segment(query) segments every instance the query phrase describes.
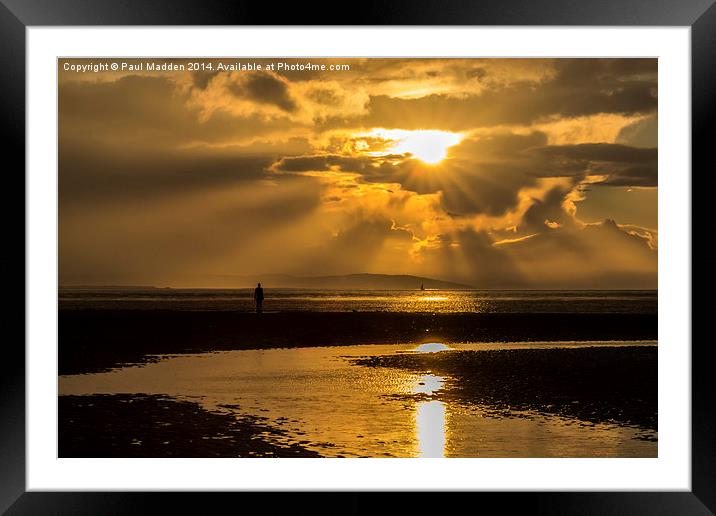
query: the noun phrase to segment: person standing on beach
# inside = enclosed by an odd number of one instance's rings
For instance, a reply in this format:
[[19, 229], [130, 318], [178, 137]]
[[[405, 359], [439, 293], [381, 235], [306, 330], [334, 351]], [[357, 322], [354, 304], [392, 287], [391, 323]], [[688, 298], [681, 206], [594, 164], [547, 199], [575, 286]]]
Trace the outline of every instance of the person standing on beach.
[[254, 298], [256, 305], [256, 313], [262, 313], [262, 305], [264, 297], [264, 290], [259, 282], [255, 289], [254, 294]]

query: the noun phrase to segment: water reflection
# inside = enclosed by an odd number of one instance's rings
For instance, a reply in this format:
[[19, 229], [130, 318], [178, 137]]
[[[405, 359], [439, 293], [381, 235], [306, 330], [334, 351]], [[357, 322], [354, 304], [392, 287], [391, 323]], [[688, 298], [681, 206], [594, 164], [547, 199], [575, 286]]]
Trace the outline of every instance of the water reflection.
[[[489, 307], [489, 302], [486, 298], [453, 291], [441, 291], [438, 293], [433, 292], [429, 294], [424, 293], [412, 295], [406, 294], [401, 296], [386, 298], [385, 302], [389, 304], [391, 310], [411, 312], [433, 312], [437, 313], [460, 312], [485, 312]], [[360, 310], [367, 310], [368, 308], [361, 307]], [[365, 303], [370, 306], [369, 302]]]
[[441, 458], [445, 456], [446, 433], [445, 432], [445, 403], [435, 400], [419, 403], [417, 408], [416, 423], [417, 436], [419, 448], [419, 457]]
[[[435, 400], [418, 402], [416, 409], [416, 433], [418, 444], [418, 457], [444, 457], [446, 441], [446, 408], [445, 403]], [[443, 387], [445, 379], [439, 376], [431, 375], [423, 375], [417, 382], [414, 388], [415, 393], [431, 396]]]
[[433, 353], [441, 351], [449, 350], [450, 348], [444, 344], [440, 343], [426, 343], [420, 345], [413, 350], [420, 353]]
[[439, 376], [431, 375], [426, 375], [421, 377], [414, 388], [414, 392], [421, 394], [432, 395], [443, 387], [444, 382], [444, 378]]

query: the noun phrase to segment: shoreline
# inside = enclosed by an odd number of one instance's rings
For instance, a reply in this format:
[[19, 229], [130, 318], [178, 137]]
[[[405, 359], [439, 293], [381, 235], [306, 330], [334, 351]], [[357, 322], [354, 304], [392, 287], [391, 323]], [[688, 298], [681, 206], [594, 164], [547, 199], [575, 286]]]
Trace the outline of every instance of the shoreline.
[[565, 348], [468, 351], [450, 350], [437, 353], [408, 353], [360, 358], [352, 361], [354, 365], [376, 368], [394, 368], [407, 370], [423, 375], [427, 373], [447, 378], [445, 387], [433, 396], [439, 400], [491, 407], [497, 413], [517, 411], [530, 411], [596, 423], [611, 423], [634, 426], [656, 432], [658, 427], [658, 349], [654, 346], [596, 347], [573, 349]]
[[105, 371], [123, 365], [141, 363], [151, 359], [150, 355], [230, 350], [304, 347], [383, 343], [467, 342], [633, 341], [657, 340], [657, 314], [603, 313], [447, 313], [369, 312], [283, 312], [259, 314], [240, 312], [148, 310], [60, 310], [58, 314], [58, 374], [63, 375]]

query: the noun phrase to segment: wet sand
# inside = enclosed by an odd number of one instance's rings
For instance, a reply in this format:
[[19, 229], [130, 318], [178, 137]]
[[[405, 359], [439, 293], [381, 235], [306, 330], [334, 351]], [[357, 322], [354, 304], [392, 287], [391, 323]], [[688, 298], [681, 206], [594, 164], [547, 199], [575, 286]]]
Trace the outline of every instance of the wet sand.
[[59, 314], [59, 375], [105, 371], [114, 367], [154, 360], [148, 355], [226, 350], [259, 349], [287, 347], [333, 346], [369, 343], [473, 342], [526, 341], [657, 340], [657, 314], [597, 313], [546, 313], [534, 314], [512, 313], [447, 313], [443, 314], [379, 312], [281, 312], [261, 314], [213, 311], [128, 310], [61, 310]]
[[415, 457], [652, 457], [657, 455], [656, 345], [636, 342], [630, 345], [559, 343], [570, 347], [544, 348], [548, 343], [515, 343], [522, 349], [503, 349], [504, 344], [456, 344], [456, 350], [437, 345], [378, 345], [231, 351], [166, 356], [155, 363], [103, 373], [60, 376], [60, 456], [205, 457], [303, 457]]
[[318, 453], [307, 449], [299, 444], [290, 443], [280, 446], [267, 441], [265, 435], [281, 433], [280, 429], [265, 424], [260, 418], [249, 416], [240, 418], [204, 410], [196, 403], [175, 400], [165, 396], [149, 395], [117, 395], [59, 396], [58, 453], [60, 457], [292, 457], [320, 457]]
[[490, 407], [496, 411], [523, 411], [527, 410], [599, 423], [612, 423], [637, 426], [655, 431], [657, 427], [658, 390], [657, 377], [657, 346], [626, 347], [593, 347], [577, 349], [536, 349], [473, 351], [443, 351], [438, 353], [398, 354], [362, 358], [352, 361], [356, 365], [405, 369], [420, 374], [431, 374], [450, 378], [448, 388], [443, 389], [437, 398], [455, 402], [466, 402]]
[[[389, 451], [405, 457], [436, 436], [416, 439], [413, 433], [427, 406], [441, 410], [443, 452], [451, 456], [583, 456], [654, 456], [657, 437], [657, 346], [584, 347], [578, 348], [465, 350], [461, 342], [505, 343], [565, 342], [656, 341], [657, 314], [595, 313], [494, 313], [278, 312], [261, 314], [213, 311], [123, 310], [59, 310], [59, 374], [75, 385], [88, 382], [59, 397], [59, 456], [90, 457], [258, 457], [381, 456]], [[428, 354], [408, 351], [425, 342], [453, 344], [457, 349]], [[332, 408], [338, 398], [349, 430], [337, 426]], [[152, 362], [157, 364], [96, 377], [91, 374]], [[625, 430], [603, 428], [572, 432], [571, 425], [612, 425]], [[438, 391], [425, 393], [421, 378], [440, 383]], [[533, 422], [514, 422], [516, 417], [536, 418]], [[630, 439], [628, 426], [642, 429]], [[352, 429], [361, 413], [360, 419], [363, 430]], [[469, 440], [480, 434], [476, 445]], [[398, 344], [396, 352], [385, 348]], [[165, 360], [160, 355], [179, 355]]]

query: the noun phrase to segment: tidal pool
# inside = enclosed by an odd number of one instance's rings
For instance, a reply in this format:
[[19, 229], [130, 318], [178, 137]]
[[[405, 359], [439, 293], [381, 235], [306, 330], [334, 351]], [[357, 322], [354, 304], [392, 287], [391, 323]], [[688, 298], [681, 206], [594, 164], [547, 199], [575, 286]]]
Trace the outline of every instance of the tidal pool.
[[[391, 368], [364, 367], [353, 363], [356, 358], [405, 353], [438, 353], [451, 350], [513, 349], [543, 347], [580, 347], [600, 345], [619, 345], [614, 343], [558, 343], [456, 344], [427, 343], [419, 345], [375, 345], [232, 351], [187, 355], [166, 355], [154, 363], [117, 369], [106, 373], [59, 376], [59, 395], [126, 394], [159, 394], [199, 403], [205, 410], [242, 416], [247, 415], [264, 418], [267, 424], [283, 430], [281, 434], [267, 433], [261, 437], [276, 444], [298, 443], [327, 457], [657, 457], [655, 432], [614, 424], [592, 423], [575, 419], [528, 412], [496, 412], [490, 407], [461, 402], [446, 402], [442, 396], [458, 379]], [[656, 345], [652, 342], [630, 342], [629, 345]]]

